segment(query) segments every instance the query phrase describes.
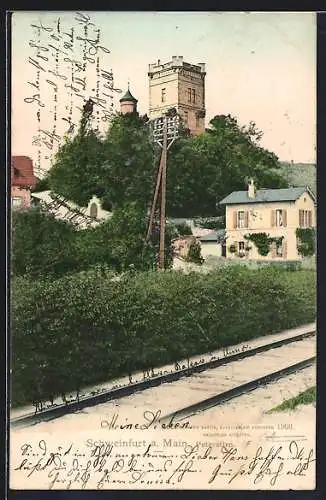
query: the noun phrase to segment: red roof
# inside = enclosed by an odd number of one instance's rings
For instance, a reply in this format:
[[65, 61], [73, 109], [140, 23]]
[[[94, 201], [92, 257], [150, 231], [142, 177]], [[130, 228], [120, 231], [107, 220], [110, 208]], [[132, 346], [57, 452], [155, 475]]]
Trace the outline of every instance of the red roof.
[[29, 157], [25, 156], [12, 156], [11, 167], [11, 174], [12, 186], [29, 187], [34, 188], [36, 184], [36, 180], [33, 169], [33, 162]]

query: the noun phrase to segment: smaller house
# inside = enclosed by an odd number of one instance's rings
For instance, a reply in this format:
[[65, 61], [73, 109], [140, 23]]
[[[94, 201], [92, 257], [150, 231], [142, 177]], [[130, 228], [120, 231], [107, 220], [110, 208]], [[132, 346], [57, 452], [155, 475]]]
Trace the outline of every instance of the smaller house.
[[221, 257], [225, 256], [225, 229], [216, 231], [212, 230], [205, 234], [203, 234], [198, 238], [200, 242], [201, 246], [201, 254], [204, 259], [208, 257]]
[[298, 251], [298, 233], [303, 230], [313, 230], [316, 226], [316, 201], [314, 195], [308, 187], [295, 187], [280, 189], [255, 189], [254, 181], [250, 180], [247, 191], [239, 191], [233, 192], [222, 200], [219, 205], [225, 205], [226, 215], [226, 238], [227, 244], [226, 257], [232, 259], [239, 257], [254, 260], [301, 260], [302, 257]]
[[29, 208], [31, 205], [31, 190], [36, 186], [36, 179], [34, 174], [33, 163], [32, 159], [26, 156], [12, 156], [11, 161], [11, 201], [13, 210]]

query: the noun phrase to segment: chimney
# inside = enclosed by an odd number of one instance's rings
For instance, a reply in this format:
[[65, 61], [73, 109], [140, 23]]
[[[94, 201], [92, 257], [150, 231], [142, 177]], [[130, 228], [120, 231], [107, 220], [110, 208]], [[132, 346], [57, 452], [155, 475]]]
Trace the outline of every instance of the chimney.
[[255, 198], [255, 187], [253, 179], [250, 179], [248, 185], [248, 197], [251, 198]]

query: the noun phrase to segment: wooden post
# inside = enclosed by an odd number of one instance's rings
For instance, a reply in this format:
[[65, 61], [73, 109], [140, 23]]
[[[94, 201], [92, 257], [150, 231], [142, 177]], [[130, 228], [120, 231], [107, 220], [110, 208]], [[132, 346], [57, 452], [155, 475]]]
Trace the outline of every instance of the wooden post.
[[167, 153], [167, 120], [164, 116], [163, 135], [162, 162], [162, 167], [161, 190], [161, 198], [160, 221], [160, 234], [159, 257], [159, 268], [164, 270], [165, 266], [165, 218], [166, 196], [166, 175]]
[[162, 150], [158, 172], [155, 190], [152, 204], [151, 209], [148, 227], [146, 238], [146, 242], [148, 242], [152, 232], [153, 221], [157, 202], [158, 194], [161, 182], [162, 173], [163, 161], [163, 150]]

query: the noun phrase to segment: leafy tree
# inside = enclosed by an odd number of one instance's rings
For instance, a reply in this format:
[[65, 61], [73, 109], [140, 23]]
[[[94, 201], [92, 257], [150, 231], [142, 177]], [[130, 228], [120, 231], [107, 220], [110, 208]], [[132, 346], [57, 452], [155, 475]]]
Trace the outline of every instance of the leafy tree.
[[252, 122], [247, 126], [241, 127], [234, 117], [221, 115], [213, 118], [210, 123], [210, 128], [204, 133], [199, 136], [179, 139], [171, 149], [168, 170], [168, 213], [172, 216], [213, 216], [219, 213], [223, 214], [223, 210], [216, 210], [216, 203], [232, 191], [245, 189], [245, 180], [250, 177], [254, 178], [258, 187], [278, 188], [287, 186], [287, 181], [283, 178], [277, 156], [260, 146], [262, 134]]
[[118, 263], [121, 270], [127, 270], [131, 267], [137, 270], [142, 270], [151, 268], [155, 265], [156, 253], [154, 246], [150, 243], [145, 245], [145, 238], [147, 226], [147, 221], [145, 211], [135, 203], [130, 203], [118, 208], [113, 212], [112, 218], [104, 224], [98, 227], [98, 233], [102, 236], [107, 229], [107, 244], [111, 246], [113, 259]]
[[12, 221], [12, 270], [13, 274], [18, 275], [28, 273], [33, 275], [46, 274], [60, 274], [75, 268], [77, 264], [73, 254], [73, 244], [75, 233], [74, 227], [70, 224], [62, 220], [58, 220], [53, 216], [44, 213], [38, 208], [33, 208], [28, 210], [13, 212]]
[[100, 180], [99, 185], [103, 193], [104, 200], [109, 201], [113, 206], [113, 208], [122, 206], [127, 203], [131, 203], [135, 202], [142, 207], [147, 207], [150, 203], [156, 179], [156, 172], [155, 163], [157, 163], [153, 142], [150, 139], [148, 127], [143, 119], [136, 115], [128, 114], [124, 115], [118, 114], [113, 119], [103, 143], [103, 147], [105, 154], [105, 161], [101, 164], [99, 178]]
[[[190, 136], [185, 129], [181, 129], [179, 139], [173, 144], [168, 153], [167, 176], [167, 215], [172, 217], [215, 216], [224, 212], [216, 204], [232, 191], [246, 189], [245, 182], [250, 177], [254, 178], [257, 187], [279, 188], [287, 186], [278, 158], [260, 145], [262, 134], [252, 121], [246, 126], [241, 126], [234, 117], [221, 115], [213, 118], [208, 129], [198, 137]], [[74, 139], [67, 139], [59, 151], [55, 163], [50, 172], [49, 182], [51, 189], [78, 203], [86, 204], [93, 194], [97, 194], [105, 205], [115, 209], [133, 201], [143, 207], [148, 207], [151, 201], [156, 179], [157, 166], [160, 150], [156, 149], [150, 136], [146, 120], [131, 114], [117, 114], [113, 119], [105, 136], [101, 138], [87, 127], [83, 125]]]
[[34, 192], [38, 192], [45, 191], [50, 189], [48, 177], [47, 176], [41, 179], [36, 178], [36, 183], [35, 188], [31, 191]]
[[102, 193], [99, 187], [99, 181], [100, 167], [105, 160], [104, 154], [103, 143], [98, 134], [89, 129], [82, 133], [79, 131], [77, 135], [72, 138], [66, 137], [62, 145], [56, 155], [54, 164], [49, 172], [49, 185], [51, 190], [82, 206], [86, 206], [93, 195], [101, 195]]

